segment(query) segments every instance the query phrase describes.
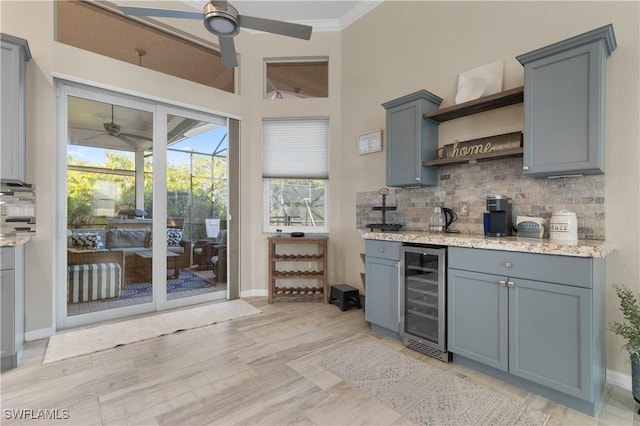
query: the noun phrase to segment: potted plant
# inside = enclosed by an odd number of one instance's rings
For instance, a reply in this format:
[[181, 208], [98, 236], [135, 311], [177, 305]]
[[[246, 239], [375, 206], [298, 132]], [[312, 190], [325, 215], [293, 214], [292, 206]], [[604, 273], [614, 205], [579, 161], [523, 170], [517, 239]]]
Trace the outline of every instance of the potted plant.
[[624, 338], [627, 342], [623, 347], [629, 352], [630, 356], [632, 371], [632, 391], [635, 402], [640, 403], [640, 304], [636, 295], [630, 290], [625, 287], [614, 284], [614, 288], [620, 300], [620, 308], [626, 321], [625, 323], [613, 322], [609, 324], [609, 329], [616, 334]]

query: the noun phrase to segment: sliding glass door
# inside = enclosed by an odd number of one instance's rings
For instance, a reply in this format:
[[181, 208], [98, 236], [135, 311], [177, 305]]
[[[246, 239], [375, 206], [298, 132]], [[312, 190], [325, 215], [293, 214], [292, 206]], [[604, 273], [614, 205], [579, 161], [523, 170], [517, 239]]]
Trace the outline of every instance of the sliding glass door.
[[228, 199], [227, 156], [228, 131], [226, 127], [199, 113], [166, 109], [166, 190], [167, 284], [165, 291], [168, 306], [182, 305], [185, 298], [191, 300], [198, 296], [207, 296], [212, 299], [227, 298], [227, 225]]
[[58, 101], [58, 135], [63, 154], [57, 159], [61, 166], [58, 175], [60, 216], [58, 246], [62, 254], [58, 273], [57, 322], [59, 327], [64, 328], [227, 297], [227, 261], [226, 241], [228, 198], [227, 160], [228, 144], [225, 118], [79, 85], [58, 82], [61, 95]]

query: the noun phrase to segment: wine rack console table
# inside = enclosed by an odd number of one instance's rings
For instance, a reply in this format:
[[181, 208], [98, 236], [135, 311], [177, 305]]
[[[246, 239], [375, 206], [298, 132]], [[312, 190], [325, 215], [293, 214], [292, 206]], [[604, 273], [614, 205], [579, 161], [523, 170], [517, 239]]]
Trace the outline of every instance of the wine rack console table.
[[[327, 253], [328, 237], [278, 237], [268, 237], [269, 251], [269, 293], [268, 302], [273, 303], [274, 298], [285, 297], [306, 298], [315, 299], [326, 302], [327, 296]], [[290, 282], [289, 286], [283, 285], [288, 281]]]

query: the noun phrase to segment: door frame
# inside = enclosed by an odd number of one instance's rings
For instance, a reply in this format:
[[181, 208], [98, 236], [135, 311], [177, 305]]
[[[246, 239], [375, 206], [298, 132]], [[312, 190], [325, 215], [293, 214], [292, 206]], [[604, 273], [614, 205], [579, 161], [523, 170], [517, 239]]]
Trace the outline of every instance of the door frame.
[[[120, 92], [116, 89], [89, 85], [54, 76], [56, 116], [56, 177], [55, 181], [56, 201], [56, 229], [54, 241], [54, 284], [53, 288], [55, 319], [54, 329], [64, 329], [195, 304], [213, 301], [220, 298], [213, 293], [172, 300], [166, 300], [166, 248], [163, 244], [153, 246], [153, 298], [153, 302], [70, 316], [67, 312], [67, 187], [67, 153], [68, 137], [67, 118], [67, 96], [77, 96], [103, 102], [122, 105], [154, 113], [153, 146], [154, 159], [153, 166], [153, 217], [166, 217], [166, 169], [166, 113], [170, 113], [219, 123], [226, 122], [229, 134], [228, 143], [228, 181], [229, 207], [228, 273], [226, 299], [237, 298], [239, 293], [238, 263], [239, 255], [239, 220], [229, 220], [238, 216], [230, 213], [239, 210], [239, 172], [232, 169], [232, 164], [239, 166], [239, 131], [239, 121], [217, 113], [183, 105], [178, 105], [144, 96]], [[153, 223], [153, 239], [163, 242], [166, 231], [166, 220]], [[232, 136], [231, 123], [235, 129]]]

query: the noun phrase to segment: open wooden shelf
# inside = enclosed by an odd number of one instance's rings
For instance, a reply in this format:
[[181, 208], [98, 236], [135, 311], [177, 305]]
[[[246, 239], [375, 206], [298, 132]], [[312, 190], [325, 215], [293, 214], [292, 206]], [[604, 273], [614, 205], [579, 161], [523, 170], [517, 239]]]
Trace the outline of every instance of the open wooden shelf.
[[477, 113], [491, 110], [523, 102], [524, 86], [512, 89], [467, 102], [440, 109], [433, 112], [423, 114], [423, 119], [430, 119], [439, 122], [448, 121]]
[[523, 156], [523, 147], [515, 148], [486, 153], [463, 157], [458, 157], [439, 159], [426, 161], [421, 164], [424, 166], [447, 166], [471, 163], [482, 161], [514, 157], [519, 157]]

